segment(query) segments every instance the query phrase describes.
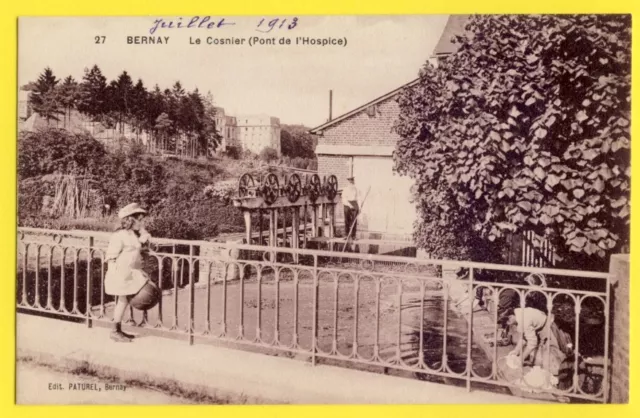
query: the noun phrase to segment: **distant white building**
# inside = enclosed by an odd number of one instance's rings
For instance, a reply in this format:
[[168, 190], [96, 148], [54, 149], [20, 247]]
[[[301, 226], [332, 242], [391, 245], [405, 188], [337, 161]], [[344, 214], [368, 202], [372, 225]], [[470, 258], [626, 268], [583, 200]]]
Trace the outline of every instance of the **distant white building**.
[[243, 150], [248, 150], [258, 154], [265, 148], [270, 147], [276, 150], [280, 156], [281, 152], [281, 130], [279, 118], [270, 116], [263, 114], [258, 115], [240, 115], [236, 117], [238, 133], [238, 141]]
[[226, 115], [225, 109], [221, 107], [215, 107], [216, 114], [215, 118], [216, 128], [221, 137], [221, 142], [218, 148], [219, 151], [224, 151], [231, 146], [239, 146], [238, 137], [237, 117]]
[[18, 120], [22, 122], [27, 120], [31, 116], [32, 110], [29, 104], [29, 99], [30, 91], [20, 90], [18, 92]]

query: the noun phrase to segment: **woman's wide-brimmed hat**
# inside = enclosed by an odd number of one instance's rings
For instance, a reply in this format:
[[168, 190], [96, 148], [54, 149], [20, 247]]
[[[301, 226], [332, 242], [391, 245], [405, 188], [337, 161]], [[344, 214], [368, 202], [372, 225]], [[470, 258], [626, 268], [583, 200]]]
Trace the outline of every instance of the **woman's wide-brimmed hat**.
[[147, 211], [141, 207], [138, 203], [132, 203], [122, 208], [118, 213], [118, 218], [122, 219], [135, 214], [147, 214]]

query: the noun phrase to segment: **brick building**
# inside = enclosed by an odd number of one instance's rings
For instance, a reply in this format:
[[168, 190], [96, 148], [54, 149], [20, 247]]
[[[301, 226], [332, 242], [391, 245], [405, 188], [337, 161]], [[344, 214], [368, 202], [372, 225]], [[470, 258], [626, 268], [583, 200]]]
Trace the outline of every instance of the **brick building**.
[[[400, 110], [395, 98], [405, 88], [418, 82], [415, 80], [362, 106], [313, 129], [311, 133], [318, 135], [318, 143], [316, 150], [318, 161], [318, 170], [320, 177], [334, 173], [338, 178], [339, 185], [344, 185], [348, 176], [354, 176], [362, 198], [367, 197], [359, 218], [360, 230], [406, 235], [411, 234], [415, 217], [415, 210], [411, 200], [412, 179], [394, 174], [392, 154], [400, 137], [392, 130]], [[339, 217], [343, 216], [340, 209]]]
[[[369, 191], [367, 199], [359, 219], [362, 229], [372, 232], [382, 232], [395, 235], [411, 235], [416, 217], [416, 211], [411, 199], [412, 179], [394, 174], [392, 154], [399, 137], [393, 130], [393, 126], [399, 115], [400, 109], [395, 99], [403, 89], [416, 84], [418, 80], [414, 80], [349, 112], [311, 130], [311, 133], [318, 135], [318, 143], [316, 150], [318, 161], [318, 171], [321, 176], [335, 174], [338, 178], [339, 184], [345, 184], [347, 176], [353, 175], [362, 197]], [[451, 38], [463, 31], [469, 15], [451, 15], [432, 54], [435, 65], [456, 50]], [[342, 216], [341, 210], [337, 215]]]

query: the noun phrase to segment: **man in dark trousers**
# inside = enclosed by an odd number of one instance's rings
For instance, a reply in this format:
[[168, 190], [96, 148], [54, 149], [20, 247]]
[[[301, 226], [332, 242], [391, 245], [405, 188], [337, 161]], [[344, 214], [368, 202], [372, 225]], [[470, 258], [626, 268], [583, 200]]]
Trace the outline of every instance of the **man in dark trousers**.
[[342, 201], [344, 209], [345, 219], [345, 240], [351, 239], [355, 239], [357, 230], [357, 217], [359, 212], [358, 197], [358, 192], [354, 181], [354, 177], [349, 177], [347, 186], [342, 190]]

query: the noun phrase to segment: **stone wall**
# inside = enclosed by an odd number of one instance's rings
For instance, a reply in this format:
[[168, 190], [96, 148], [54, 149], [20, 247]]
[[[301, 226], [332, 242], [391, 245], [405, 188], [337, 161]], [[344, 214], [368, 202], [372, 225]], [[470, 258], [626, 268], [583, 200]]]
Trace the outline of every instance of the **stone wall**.
[[612, 305], [610, 323], [611, 334], [610, 339], [611, 352], [610, 389], [611, 403], [629, 403], [629, 320], [630, 310], [629, 303], [630, 299], [629, 288], [630, 277], [629, 264], [629, 255], [612, 255], [610, 262], [610, 271], [612, 275], [612, 290], [611, 295]]

